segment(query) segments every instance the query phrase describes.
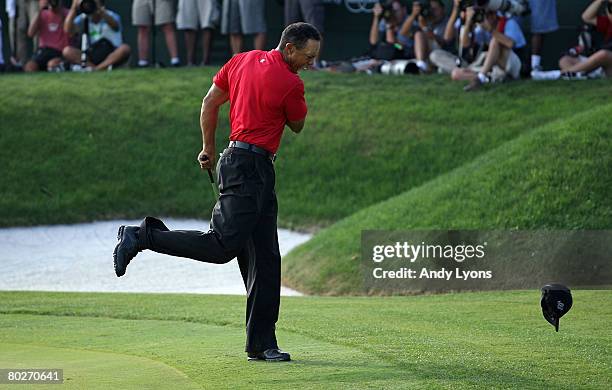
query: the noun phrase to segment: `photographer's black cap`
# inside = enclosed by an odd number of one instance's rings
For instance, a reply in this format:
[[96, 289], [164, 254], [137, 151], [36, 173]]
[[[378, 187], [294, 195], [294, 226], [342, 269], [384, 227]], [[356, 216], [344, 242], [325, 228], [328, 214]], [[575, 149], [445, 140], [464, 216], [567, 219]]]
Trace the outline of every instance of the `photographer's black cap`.
[[559, 319], [571, 309], [572, 305], [572, 297], [570, 289], [563, 285], [559, 284], [547, 284], [541, 288], [542, 295], [541, 300], [541, 305], [544, 318], [555, 327], [555, 329], [558, 333], [559, 327]]

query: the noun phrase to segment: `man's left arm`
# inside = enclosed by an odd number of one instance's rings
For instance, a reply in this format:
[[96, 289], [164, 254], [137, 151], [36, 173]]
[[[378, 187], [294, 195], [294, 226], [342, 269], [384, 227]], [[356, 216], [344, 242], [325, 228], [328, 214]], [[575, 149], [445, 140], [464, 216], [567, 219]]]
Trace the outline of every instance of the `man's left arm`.
[[496, 30], [493, 30], [492, 35], [501, 45], [511, 49], [513, 48], [515, 43], [514, 40], [509, 37], [503, 33], [500, 32]]
[[493, 25], [489, 20], [485, 19], [485, 20], [482, 24], [482, 26], [485, 30], [490, 32], [493, 38], [494, 38], [503, 46], [509, 49], [513, 48], [515, 44], [515, 41], [507, 35], [509, 28], [508, 30], [509, 25], [507, 24], [511, 21], [505, 21], [505, 25], [503, 27], [504, 33], [500, 32], [498, 28], [500, 25], [500, 21], [496, 19]]
[[120, 27], [118, 22], [113, 15], [109, 12], [108, 12], [104, 6], [102, 6], [99, 0], [96, 0], [96, 1], [100, 15], [104, 21], [108, 24], [111, 29], [115, 31], [118, 31]]
[[300, 81], [299, 85], [295, 86], [286, 97], [285, 104], [286, 125], [296, 134], [301, 132], [304, 126], [307, 113], [307, 108], [304, 96], [304, 84]]

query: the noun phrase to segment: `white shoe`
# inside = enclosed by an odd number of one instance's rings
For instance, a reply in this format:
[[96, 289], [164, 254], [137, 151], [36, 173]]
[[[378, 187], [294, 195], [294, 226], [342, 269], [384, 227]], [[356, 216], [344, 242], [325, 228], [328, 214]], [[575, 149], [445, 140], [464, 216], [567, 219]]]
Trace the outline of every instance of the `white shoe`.
[[532, 70], [531, 73], [531, 78], [534, 80], [540, 81], [547, 80], [558, 80], [561, 76], [561, 71], [559, 70], [544, 71], [538, 70]]
[[605, 76], [605, 72], [603, 68], [601, 67], [600, 67], [596, 69], [587, 74], [587, 77], [590, 79], [595, 79], [604, 78]]
[[584, 73], [580, 72], [562, 72], [560, 77], [564, 80], [587, 80], [587, 76]]
[[92, 72], [93, 69], [91, 67], [87, 66], [88, 67], [83, 67], [79, 64], [75, 64], [71, 66], [71, 71], [76, 72]]

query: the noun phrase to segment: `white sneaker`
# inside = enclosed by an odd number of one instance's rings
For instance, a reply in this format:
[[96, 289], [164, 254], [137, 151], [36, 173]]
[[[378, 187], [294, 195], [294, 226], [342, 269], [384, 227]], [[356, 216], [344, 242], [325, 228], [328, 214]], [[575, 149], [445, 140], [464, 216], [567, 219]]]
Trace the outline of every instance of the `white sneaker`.
[[560, 77], [564, 80], [587, 80], [587, 76], [584, 73], [580, 72], [562, 72]]
[[587, 77], [590, 79], [595, 79], [604, 78], [605, 76], [605, 72], [603, 68], [601, 67], [600, 67], [596, 69], [587, 74]]
[[83, 67], [79, 64], [73, 64], [71, 67], [71, 71], [76, 72], [92, 72], [93, 69], [91, 67], [87, 66], [88, 67]]
[[60, 73], [58, 72], [63, 72], [65, 71], [65, 67], [63, 62], [60, 62], [59, 64], [53, 67], [48, 69], [48, 72], [55, 72]]
[[531, 73], [531, 77], [532, 79], [537, 81], [552, 80], [558, 80], [561, 76], [561, 71], [559, 70], [544, 71], [538, 70], [532, 70]]

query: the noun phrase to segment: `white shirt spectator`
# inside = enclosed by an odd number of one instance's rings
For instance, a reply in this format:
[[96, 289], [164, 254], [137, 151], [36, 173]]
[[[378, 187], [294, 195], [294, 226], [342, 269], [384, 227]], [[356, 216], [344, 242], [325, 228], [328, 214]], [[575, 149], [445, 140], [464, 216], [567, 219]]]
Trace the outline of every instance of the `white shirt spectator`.
[[[89, 36], [91, 41], [90, 44], [94, 44], [101, 39], [104, 38], [108, 39], [115, 47], [119, 47], [123, 43], [122, 38], [122, 29], [120, 16], [116, 13], [107, 9], [106, 12], [116, 21], [120, 28], [116, 31], [111, 28], [102, 17], [99, 23], [94, 23], [92, 18], [89, 19]], [[73, 23], [81, 28], [84, 20], [84, 14], [78, 14]]]

